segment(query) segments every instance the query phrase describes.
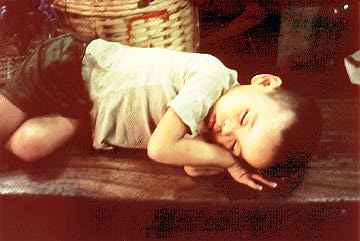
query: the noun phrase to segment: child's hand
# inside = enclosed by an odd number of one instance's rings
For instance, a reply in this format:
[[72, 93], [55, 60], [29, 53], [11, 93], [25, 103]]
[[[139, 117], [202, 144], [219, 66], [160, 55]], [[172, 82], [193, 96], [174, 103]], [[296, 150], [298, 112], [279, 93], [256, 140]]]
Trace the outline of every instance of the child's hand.
[[249, 187], [253, 189], [261, 191], [264, 187], [261, 185], [256, 183], [256, 182], [264, 184], [272, 188], [275, 188], [278, 184], [267, 180], [261, 175], [257, 173], [253, 173], [241, 166], [240, 163], [235, 163], [235, 164], [231, 166], [227, 169], [229, 173], [236, 181]]

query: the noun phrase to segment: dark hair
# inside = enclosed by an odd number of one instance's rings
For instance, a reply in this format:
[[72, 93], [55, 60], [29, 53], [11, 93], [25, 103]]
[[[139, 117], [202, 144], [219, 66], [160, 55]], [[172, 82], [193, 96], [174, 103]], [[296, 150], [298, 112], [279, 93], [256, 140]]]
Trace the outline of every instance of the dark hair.
[[286, 129], [282, 131], [281, 140], [282, 138], [276, 157], [277, 162], [272, 166], [266, 170], [263, 171], [265, 175], [283, 179], [292, 182], [292, 181], [300, 183], [302, 180], [309, 158], [315, 153], [320, 139], [322, 128], [321, 114], [318, 106], [314, 99], [300, 95], [292, 91], [284, 89], [280, 89], [280, 90], [268, 93], [268, 96], [275, 101], [285, 110], [292, 111], [295, 115], [295, 119]]

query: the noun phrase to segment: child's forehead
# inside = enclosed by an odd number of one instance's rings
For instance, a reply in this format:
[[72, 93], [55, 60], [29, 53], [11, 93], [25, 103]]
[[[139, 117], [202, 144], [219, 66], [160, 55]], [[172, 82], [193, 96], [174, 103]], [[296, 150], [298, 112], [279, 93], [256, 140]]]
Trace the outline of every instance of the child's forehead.
[[[279, 106], [274, 106], [276, 107], [272, 109], [268, 107], [265, 107], [264, 109], [260, 109], [257, 113], [258, 117], [256, 123], [257, 124], [253, 127], [260, 129], [257, 131], [261, 132], [266, 133], [270, 135], [281, 135], [285, 129], [286, 130], [296, 119], [296, 117], [295, 113], [289, 110], [282, 108]], [[265, 138], [265, 136], [261, 137], [259, 135], [259, 138]], [[265, 112], [261, 112], [265, 109], [267, 111]]]
[[280, 137], [277, 139], [269, 140], [268, 141], [263, 143], [267, 143], [267, 144], [263, 146], [259, 146], [249, 150], [250, 151], [252, 156], [247, 157], [249, 158], [244, 158], [249, 164], [255, 168], [260, 169], [265, 169], [273, 165], [277, 162], [277, 158], [276, 160], [278, 154], [281, 149], [281, 139]]
[[280, 139], [276, 138], [271, 138], [268, 136], [266, 137], [260, 137], [258, 141], [258, 142], [249, 143], [248, 145], [244, 145], [243, 148], [243, 157], [249, 164], [255, 168], [262, 169], [267, 167], [273, 164], [275, 160], [275, 155], [279, 149], [279, 147]]
[[246, 148], [253, 152], [261, 153], [263, 149], [270, 147], [275, 151], [277, 150], [280, 145], [282, 141], [282, 135], [286, 129], [290, 126], [294, 117], [290, 114], [285, 114], [268, 116], [267, 118], [259, 118], [254, 124], [252, 128], [245, 137], [244, 144], [246, 144]]

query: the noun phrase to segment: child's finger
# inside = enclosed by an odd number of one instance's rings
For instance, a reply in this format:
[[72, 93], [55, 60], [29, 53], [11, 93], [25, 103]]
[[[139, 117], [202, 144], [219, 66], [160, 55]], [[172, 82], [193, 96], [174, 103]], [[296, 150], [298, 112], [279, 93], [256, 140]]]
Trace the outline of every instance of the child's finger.
[[261, 191], [263, 188], [262, 186], [257, 184], [253, 181], [250, 179], [244, 179], [246, 180], [242, 180], [242, 183], [248, 186], [253, 189]]
[[252, 177], [254, 179], [260, 182], [261, 182], [266, 185], [273, 188], [277, 187], [277, 183], [266, 180], [264, 177], [258, 174], [253, 174]]

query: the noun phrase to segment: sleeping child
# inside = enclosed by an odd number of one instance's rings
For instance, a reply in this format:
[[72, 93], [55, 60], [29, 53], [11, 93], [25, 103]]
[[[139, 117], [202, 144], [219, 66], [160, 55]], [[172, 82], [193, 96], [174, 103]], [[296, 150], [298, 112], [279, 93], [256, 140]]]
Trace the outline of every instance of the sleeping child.
[[146, 149], [150, 159], [160, 163], [181, 166], [190, 176], [210, 175], [226, 171], [238, 182], [256, 190], [262, 190], [264, 185], [275, 189], [276, 184], [265, 177], [261, 171], [271, 170], [275, 166], [291, 164], [291, 168], [304, 166], [305, 161], [312, 153], [319, 137], [319, 117], [312, 103], [282, 88], [282, 80], [277, 76], [269, 74], [260, 74], [253, 77], [250, 85], [239, 85], [236, 71], [229, 69], [219, 59], [207, 54], [187, 53], [157, 48], [142, 48], [125, 46], [119, 43], [97, 39], [85, 44], [77, 40], [70, 33], [46, 41], [28, 57], [23, 62], [15, 80], [7, 83], [0, 91], [0, 137], [2, 150], [6, 149], [24, 161], [34, 161], [45, 157], [59, 148], [72, 138], [81, 125], [82, 121], [90, 116], [92, 126], [93, 148], [105, 150], [118, 147]]

